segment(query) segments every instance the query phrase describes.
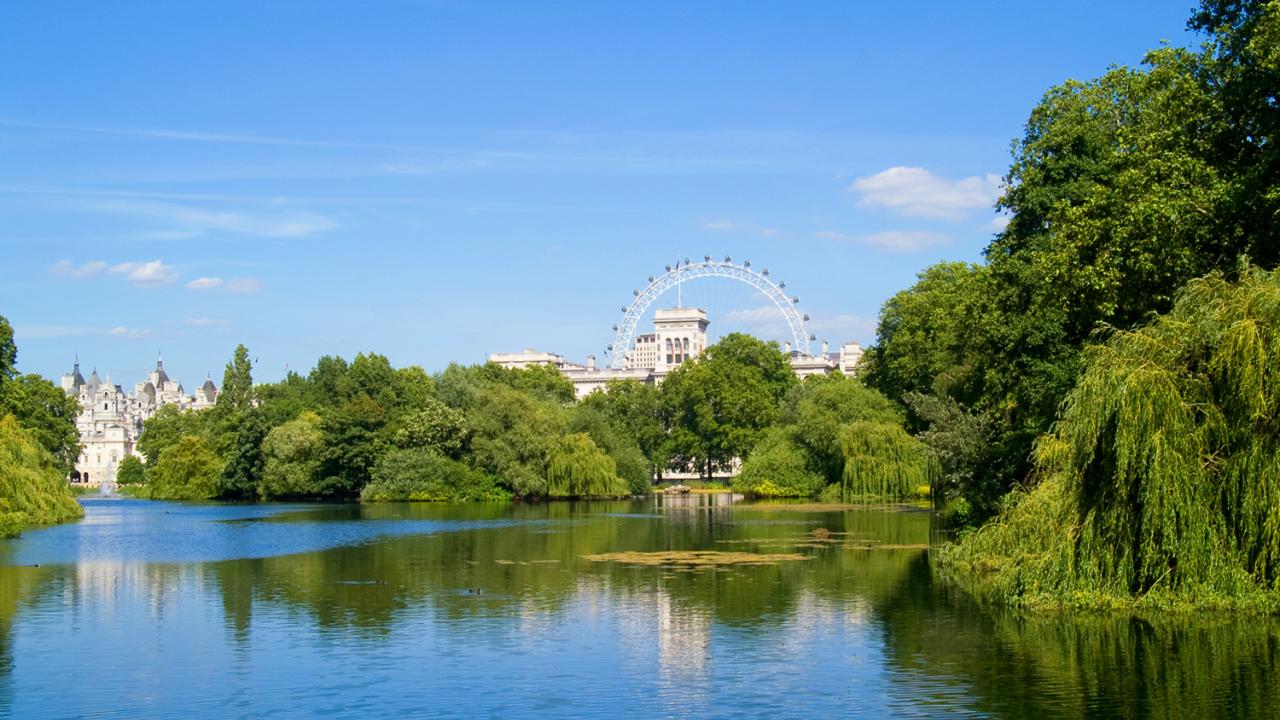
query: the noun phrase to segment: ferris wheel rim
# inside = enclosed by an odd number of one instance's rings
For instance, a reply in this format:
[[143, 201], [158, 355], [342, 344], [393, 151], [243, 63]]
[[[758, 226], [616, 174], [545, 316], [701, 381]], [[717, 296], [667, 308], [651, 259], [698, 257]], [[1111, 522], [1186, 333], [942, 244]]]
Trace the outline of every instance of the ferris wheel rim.
[[611, 358], [610, 368], [622, 370], [631, 351], [639, 321], [648, 309], [660, 296], [685, 281], [706, 278], [724, 278], [744, 283], [762, 292], [782, 314], [787, 323], [792, 339], [793, 350], [805, 356], [810, 354], [810, 336], [806, 324], [807, 318], [796, 309], [800, 298], [786, 296], [783, 283], [776, 283], [768, 277], [768, 270], [758, 272], [751, 268], [749, 260], [739, 264], [726, 257], [724, 261], [713, 260], [708, 255], [704, 260], [679, 262], [673, 267], [669, 266], [662, 275], [652, 277], [643, 289], [634, 290], [632, 302], [622, 308], [624, 321], [615, 326], [615, 336], [613, 344], [609, 346]]

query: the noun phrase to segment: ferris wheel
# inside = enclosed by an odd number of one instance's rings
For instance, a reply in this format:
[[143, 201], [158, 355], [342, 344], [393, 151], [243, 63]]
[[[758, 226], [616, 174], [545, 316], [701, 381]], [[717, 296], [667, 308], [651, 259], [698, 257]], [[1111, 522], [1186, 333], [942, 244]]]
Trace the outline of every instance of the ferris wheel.
[[680, 293], [685, 282], [705, 278], [722, 278], [736, 281], [754, 288], [770, 300], [785, 320], [790, 335], [793, 350], [803, 355], [810, 355], [810, 342], [816, 338], [807, 331], [806, 324], [810, 317], [797, 309], [799, 298], [785, 294], [785, 283], [772, 281], [768, 268], [757, 271], [752, 268], [749, 260], [737, 264], [728, 255], [721, 261], [713, 260], [711, 256], [704, 256], [703, 261], [684, 260], [666, 268], [662, 275], [649, 277], [647, 285], [642, 289], [633, 290], [633, 299], [629, 305], [622, 307], [623, 320], [613, 327], [615, 339], [607, 349], [610, 354], [610, 368], [623, 369], [639, 324], [646, 311], [660, 296], [673, 289]]

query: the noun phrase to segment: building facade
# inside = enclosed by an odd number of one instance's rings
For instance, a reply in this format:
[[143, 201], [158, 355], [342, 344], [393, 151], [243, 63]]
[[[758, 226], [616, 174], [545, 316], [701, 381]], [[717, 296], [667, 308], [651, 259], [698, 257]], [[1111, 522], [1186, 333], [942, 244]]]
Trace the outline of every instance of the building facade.
[[207, 380], [193, 395], [187, 395], [180, 382], [169, 378], [161, 360], [157, 360], [156, 368], [143, 380], [135, 385], [133, 394], [126, 394], [121, 386], [114, 384], [108, 376], [102, 380], [95, 369], [87, 379], [81, 373], [78, 359], [71, 372], [61, 376], [62, 390], [77, 399], [80, 409], [76, 424], [82, 450], [70, 479], [72, 483], [92, 486], [113, 485], [120, 462], [128, 455], [142, 456], [134, 448], [145, 421], [166, 405], [176, 406], [181, 410], [199, 410], [215, 405], [218, 390], [211, 380]]

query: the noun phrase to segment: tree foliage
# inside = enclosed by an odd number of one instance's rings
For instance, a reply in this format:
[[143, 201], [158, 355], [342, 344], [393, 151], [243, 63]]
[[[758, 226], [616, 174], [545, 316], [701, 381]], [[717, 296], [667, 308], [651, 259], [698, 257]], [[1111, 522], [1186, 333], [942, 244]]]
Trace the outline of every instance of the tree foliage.
[[547, 470], [547, 496], [552, 497], [619, 497], [628, 494], [627, 483], [618, 476], [615, 462], [584, 433], [575, 433], [561, 437], [550, 453]]
[[906, 433], [902, 427], [896, 424], [870, 421], [855, 421], [845, 426], [841, 431], [839, 440], [844, 462], [839, 495], [846, 500], [873, 499], [901, 499], [916, 493], [918, 489], [930, 487], [936, 478], [936, 463], [923, 444]]
[[146, 482], [144, 465], [140, 459], [133, 455], [126, 455], [121, 461], [117, 469], [115, 481], [118, 485], [140, 486]]
[[443, 502], [502, 501], [511, 499], [510, 492], [500, 487], [494, 478], [459, 461], [442, 455], [426, 447], [410, 447], [391, 450], [380, 458], [374, 468], [372, 481], [361, 490], [360, 500], [367, 502], [408, 501], [427, 502]]
[[1008, 226], [986, 247], [984, 267], [944, 264], [927, 269], [915, 286], [889, 300], [882, 312], [877, 346], [869, 354], [871, 384], [901, 402], [911, 393], [954, 399], [961, 411], [929, 421], [912, 412], [912, 428], [935, 430], [949, 418], [963, 423], [978, 417], [989, 423], [991, 452], [969, 454], [971, 466], [959, 470], [977, 507], [993, 509], [1000, 495], [1028, 478], [1035, 439], [1048, 431], [1084, 366], [1083, 348], [1100, 328], [1133, 329], [1170, 310], [1176, 291], [1192, 279], [1216, 271], [1233, 278], [1242, 256], [1267, 269], [1280, 263], [1275, 227], [1280, 214], [1276, 89], [1280, 82], [1275, 39], [1280, 35], [1280, 3], [1257, 0], [1208, 0], [1192, 18], [1191, 25], [1207, 34], [1201, 51], [1164, 47], [1147, 54], [1142, 68], [1118, 67], [1093, 80], [1067, 82], [1049, 90], [1032, 112], [1018, 141], [998, 206], [1008, 214]]
[[321, 419], [315, 413], [304, 412], [299, 418], [276, 427], [268, 433], [262, 443], [262, 453], [264, 460], [263, 474], [257, 492], [264, 498], [306, 497], [324, 494], [324, 487], [320, 480], [321, 463], [324, 450], [324, 435], [320, 428]]
[[217, 497], [224, 464], [200, 436], [186, 435], [181, 437], [161, 455], [158, 461], [146, 471], [146, 496], [155, 499], [208, 499]]
[[0, 538], [16, 536], [25, 526], [55, 523], [82, 515], [83, 511], [71, 495], [59, 463], [12, 415], [0, 414]]
[[962, 563], [981, 558], [999, 569], [992, 582], [1007, 596], [1023, 600], [1083, 593], [1124, 597], [1154, 595], [1194, 598], [1240, 598], [1264, 588], [1280, 589], [1280, 398], [1280, 271], [1245, 270], [1237, 284], [1215, 274], [1188, 284], [1171, 312], [1138, 330], [1114, 332], [1107, 342], [1087, 349], [1085, 372], [1065, 403], [1061, 419], [1037, 447], [1036, 464], [1045, 481], [1026, 495], [1014, 496], [1002, 522], [981, 530], [955, 554]]
[[660, 389], [661, 411], [668, 431], [665, 453], [675, 465], [709, 475], [717, 468], [726, 468], [734, 458], [746, 458], [768, 428], [777, 421], [780, 404], [786, 393], [797, 381], [787, 358], [776, 345], [734, 332], [707, 348], [699, 357], [678, 367], [667, 376]]
[[732, 483], [733, 490], [749, 496], [766, 498], [783, 497], [809, 497], [818, 495], [826, 485], [825, 477], [811, 467], [812, 463], [798, 444], [794, 428], [781, 427], [772, 429], [755, 448]]

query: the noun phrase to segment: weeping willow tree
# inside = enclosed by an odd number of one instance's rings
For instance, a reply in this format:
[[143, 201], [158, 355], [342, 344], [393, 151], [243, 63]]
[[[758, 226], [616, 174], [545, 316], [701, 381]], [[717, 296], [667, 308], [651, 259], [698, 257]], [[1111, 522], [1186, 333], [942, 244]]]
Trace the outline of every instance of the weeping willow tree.
[[922, 443], [911, 436], [898, 424], [872, 421], [860, 421], [847, 424], [839, 433], [839, 445], [843, 460], [843, 472], [838, 487], [840, 498], [847, 500], [875, 498], [880, 499], [901, 499], [928, 487], [937, 473], [936, 462]]
[[1280, 578], [1280, 273], [1245, 267], [1235, 285], [1216, 275], [1192, 281], [1180, 294], [1171, 312], [1139, 330], [1114, 332], [1108, 341], [1085, 351], [1085, 372], [1066, 400], [1053, 432], [1039, 440], [1034, 461], [1043, 482], [1029, 493], [1014, 495], [1003, 515], [945, 555], [959, 565], [980, 571], [981, 585], [1013, 600], [1031, 602], [1114, 602], [1115, 598], [1232, 606], [1260, 603], [1275, 609]]
[[25, 526], [54, 523], [84, 515], [83, 511], [72, 495], [58, 468], [54, 456], [37, 443], [30, 433], [21, 427], [12, 415], [2, 415], [0, 419], [0, 538], [16, 536]]
[[615, 461], [596, 445], [586, 433], [576, 433], [562, 436], [550, 456], [547, 469], [547, 496], [552, 497], [619, 497], [628, 494], [628, 484], [618, 476]]

